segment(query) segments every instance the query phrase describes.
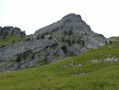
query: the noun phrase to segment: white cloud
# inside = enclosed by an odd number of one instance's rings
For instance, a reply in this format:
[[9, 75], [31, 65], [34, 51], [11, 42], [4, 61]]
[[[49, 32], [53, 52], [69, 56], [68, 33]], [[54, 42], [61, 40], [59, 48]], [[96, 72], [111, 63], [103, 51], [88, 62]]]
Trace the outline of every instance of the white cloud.
[[2, 0], [0, 0], [1, 3]]

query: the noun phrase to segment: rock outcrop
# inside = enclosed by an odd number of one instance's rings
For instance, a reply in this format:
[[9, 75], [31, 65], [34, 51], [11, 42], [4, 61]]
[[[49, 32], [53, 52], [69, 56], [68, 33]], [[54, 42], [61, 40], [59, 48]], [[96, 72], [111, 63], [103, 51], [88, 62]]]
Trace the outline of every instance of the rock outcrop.
[[91, 30], [90, 26], [85, 23], [82, 19], [80, 15], [72, 14], [68, 14], [70, 15], [67, 15], [60, 20], [50, 25], [45, 27], [38, 30], [32, 35], [30, 35], [28, 39], [25, 41], [14, 45], [1, 48], [0, 49], [0, 71], [7, 71], [20, 69], [24, 68], [29, 67], [44, 65], [48, 63], [52, 63], [56, 61], [64, 59], [65, 57], [74, 56], [81, 54], [91, 49], [97, 48], [101, 46], [105, 45], [106, 38], [102, 35], [95, 33]]
[[0, 39], [4, 39], [9, 36], [11, 36], [24, 37], [26, 35], [25, 31], [21, 31], [21, 29], [16, 27], [9, 26], [5, 27], [2, 27], [4, 28], [0, 27]]

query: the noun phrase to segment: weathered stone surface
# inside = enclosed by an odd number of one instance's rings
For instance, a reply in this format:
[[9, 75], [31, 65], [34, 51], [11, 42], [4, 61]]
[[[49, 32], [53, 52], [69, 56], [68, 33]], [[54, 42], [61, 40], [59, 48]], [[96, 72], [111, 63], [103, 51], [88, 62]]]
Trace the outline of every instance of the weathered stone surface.
[[39, 52], [46, 49], [48, 47], [52, 47], [50, 46], [54, 45], [58, 43], [54, 40], [38, 40], [34, 41], [29, 41], [25, 43], [17, 44], [13, 46], [5, 47], [0, 49], [0, 61], [1, 61], [3, 57], [4, 60], [9, 59], [13, 56], [20, 54], [22, 54], [28, 51], [35, 52]]
[[[40, 29], [36, 31], [33, 35], [29, 35], [29, 40], [22, 42], [18, 44], [11, 45], [6, 47], [0, 48], [0, 71], [9, 71], [11, 70], [22, 69], [27, 67], [31, 67], [41, 65], [37, 62], [40, 61], [45, 60], [47, 63], [47, 61], [52, 63], [57, 61], [57, 59], [63, 60], [63, 58], [67, 55], [73, 55], [75, 56], [83, 53], [91, 49], [100, 47], [101, 46], [105, 45], [106, 38], [102, 35], [95, 33], [91, 30], [90, 26], [85, 23], [82, 19], [80, 15], [72, 14], [68, 14], [70, 15], [67, 15], [60, 20], [50, 25]], [[20, 54], [20, 58], [18, 60], [18, 58]]]
[[106, 62], [115, 62], [119, 61], [119, 59], [117, 58], [111, 57], [113, 58], [107, 58], [103, 61]]

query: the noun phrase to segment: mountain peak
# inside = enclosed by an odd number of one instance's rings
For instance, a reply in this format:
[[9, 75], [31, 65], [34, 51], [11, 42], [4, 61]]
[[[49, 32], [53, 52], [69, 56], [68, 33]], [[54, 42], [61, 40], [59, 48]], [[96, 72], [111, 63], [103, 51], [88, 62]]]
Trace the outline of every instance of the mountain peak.
[[[22, 42], [16, 43], [11, 42], [7, 47], [1, 47], [0, 50], [0, 68], [0, 72], [3, 71], [7, 71], [19, 69], [27, 67], [40, 66], [44, 63], [41, 62], [48, 61], [48, 63], [54, 63], [54, 62], [62, 60], [68, 56], [75, 56], [83, 53], [91, 49], [97, 48], [101, 46], [105, 45], [106, 38], [103, 36], [95, 33], [91, 30], [90, 26], [85, 23], [86, 22], [82, 20], [80, 15], [77, 15], [73, 13], [72, 13], [65, 16], [60, 20], [52, 24], [38, 30], [33, 35], [29, 36], [27, 40]], [[15, 65], [13, 62], [14, 60], [16, 63]], [[7, 64], [9, 60], [10, 62], [11, 63]]]
[[62, 18], [62, 20], [67, 20], [75, 18], [82, 20], [81, 16], [79, 15], [74, 14], [76, 13], [71, 13], [67, 15]]

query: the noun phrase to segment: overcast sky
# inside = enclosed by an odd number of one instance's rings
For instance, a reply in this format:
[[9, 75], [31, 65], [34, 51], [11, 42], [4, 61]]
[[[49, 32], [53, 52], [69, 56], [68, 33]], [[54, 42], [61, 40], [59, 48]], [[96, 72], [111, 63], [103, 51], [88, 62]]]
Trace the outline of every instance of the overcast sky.
[[12, 26], [21, 28], [21, 29], [26, 31], [27, 34], [32, 34], [37, 30], [59, 20], [64, 16], [70, 13], [74, 13], [79, 14], [81, 15], [83, 20], [88, 24], [89, 24], [91, 28], [94, 32], [102, 34], [106, 37], [117, 36], [119, 36], [119, 0], [0, 0], [0, 26]]

